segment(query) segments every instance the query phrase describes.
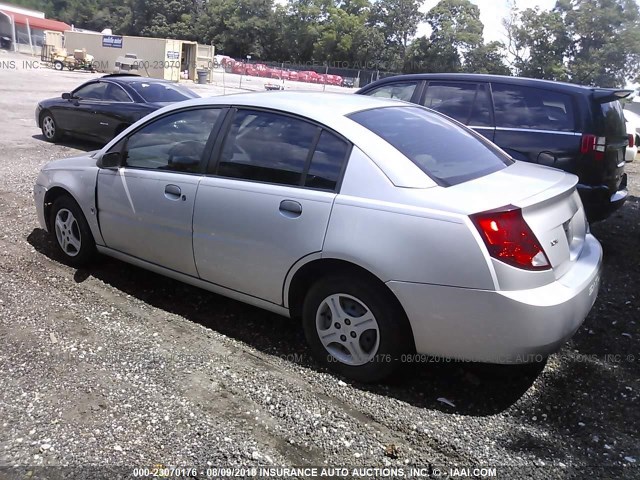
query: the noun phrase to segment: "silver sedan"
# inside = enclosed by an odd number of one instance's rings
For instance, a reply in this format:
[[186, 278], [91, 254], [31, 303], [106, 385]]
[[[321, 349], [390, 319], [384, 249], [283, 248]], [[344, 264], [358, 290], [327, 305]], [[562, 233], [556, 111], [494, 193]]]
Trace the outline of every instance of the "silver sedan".
[[417, 354], [495, 363], [528, 363], [554, 353], [580, 326], [597, 297], [602, 259], [601, 245], [590, 233], [576, 188], [577, 177], [559, 170], [513, 161], [502, 150], [467, 128], [436, 112], [406, 103], [354, 95], [266, 92], [192, 100], [161, 109], [128, 128], [99, 151], [46, 164], [38, 177], [34, 193], [39, 222], [51, 234], [69, 263], [79, 267], [98, 252], [286, 316], [300, 317], [311, 350], [320, 363], [359, 381], [380, 381]]

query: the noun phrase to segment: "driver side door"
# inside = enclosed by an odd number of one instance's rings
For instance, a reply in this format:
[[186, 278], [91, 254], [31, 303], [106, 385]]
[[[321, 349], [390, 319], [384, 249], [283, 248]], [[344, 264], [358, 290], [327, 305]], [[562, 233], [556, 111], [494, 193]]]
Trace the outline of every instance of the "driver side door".
[[72, 93], [73, 97], [67, 101], [56, 115], [58, 121], [61, 127], [66, 131], [84, 136], [90, 137], [94, 136], [94, 132], [98, 131], [99, 119], [95, 114], [96, 106], [104, 103], [106, 94], [107, 84], [99, 81], [95, 81], [84, 85], [76, 90]]
[[107, 247], [145, 261], [188, 275], [197, 276], [192, 247], [192, 220], [196, 191], [205, 168], [204, 159], [213, 142], [223, 116], [223, 109], [210, 107], [179, 111], [153, 120], [118, 142], [111, 151], [121, 147], [123, 165], [116, 169], [101, 169], [98, 176], [97, 196], [99, 221], [102, 235]]

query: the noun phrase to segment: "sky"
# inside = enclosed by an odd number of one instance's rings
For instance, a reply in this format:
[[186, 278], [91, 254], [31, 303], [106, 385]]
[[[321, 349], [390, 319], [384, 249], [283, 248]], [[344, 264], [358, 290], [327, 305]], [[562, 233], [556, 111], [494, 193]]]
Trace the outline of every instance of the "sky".
[[[501, 23], [503, 18], [507, 17], [509, 13], [509, 9], [508, 0], [469, 0], [474, 4], [478, 6], [480, 10], [480, 19], [484, 26], [484, 38], [486, 43], [495, 40], [502, 41], [506, 41], [506, 33]], [[538, 6], [542, 9], [551, 9], [555, 4], [555, 0], [516, 0], [516, 5], [519, 9], [532, 8]], [[421, 8], [422, 12], [426, 13], [440, 1], [438, 0], [425, 0]], [[418, 29], [417, 36], [430, 35], [430, 26], [424, 22]]]

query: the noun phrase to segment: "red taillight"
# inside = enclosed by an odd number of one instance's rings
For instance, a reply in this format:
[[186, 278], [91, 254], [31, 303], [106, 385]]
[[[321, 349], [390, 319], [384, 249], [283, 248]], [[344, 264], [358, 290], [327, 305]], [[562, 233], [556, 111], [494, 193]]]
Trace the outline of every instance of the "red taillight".
[[628, 147], [634, 147], [634, 143], [635, 137], [633, 134], [629, 134], [628, 137]]
[[501, 209], [478, 213], [470, 216], [471, 219], [480, 233], [491, 256], [496, 259], [515, 267], [530, 270], [544, 270], [550, 268], [550, 263], [538, 240], [523, 218], [521, 209], [513, 206], [508, 206]]
[[596, 139], [596, 135], [587, 134], [583, 134], [581, 140], [581, 148], [580, 150], [581, 154], [586, 154], [595, 151]]
[[581, 154], [589, 154], [593, 153], [595, 159], [600, 160], [604, 159], [604, 155], [606, 139], [603, 137], [598, 137], [592, 134], [583, 134], [581, 138], [581, 145], [580, 150]]

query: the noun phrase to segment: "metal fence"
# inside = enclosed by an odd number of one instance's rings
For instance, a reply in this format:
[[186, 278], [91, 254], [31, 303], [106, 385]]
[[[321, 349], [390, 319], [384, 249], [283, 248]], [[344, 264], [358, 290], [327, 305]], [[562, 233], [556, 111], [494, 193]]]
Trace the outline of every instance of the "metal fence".
[[359, 88], [380, 78], [396, 74], [375, 70], [346, 68], [331, 66], [327, 63], [310, 62], [303, 64], [297, 64], [290, 62], [278, 62], [239, 60], [224, 57], [213, 62], [207, 82], [231, 90], [279, 90], [284, 89], [326, 91], [343, 91], [350, 88]]

